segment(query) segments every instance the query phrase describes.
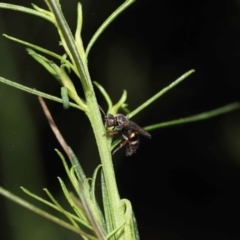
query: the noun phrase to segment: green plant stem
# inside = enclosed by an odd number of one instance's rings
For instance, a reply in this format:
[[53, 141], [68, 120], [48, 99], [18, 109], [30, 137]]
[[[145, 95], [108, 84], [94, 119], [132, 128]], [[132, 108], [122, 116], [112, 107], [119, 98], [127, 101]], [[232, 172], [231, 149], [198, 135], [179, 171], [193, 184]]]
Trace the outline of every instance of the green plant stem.
[[104, 134], [106, 130], [103, 125], [101, 116], [96, 99], [94, 94], [86, 96], [87, 104], [89, 108], [88, 116], [92, 126], [96, 140], [101, 160], [106, 183], [106, 186], [109, 198], [109, 206], [113, 223], [114, 228], [116, 228], [123, 222], [124, 216], [124, 212], [120, 208], [120, 199], [117, 187], [114, 170], [112, 161], [112, 157], [107, 139], [103, 134]]
[[45, 0], [50, 7], [55, 16], [58, 26], [64, 37], [64, 39], [69, 50], [73, 60], [79, 72], [83, 89], [84, 90], [85, 98], [87, 105], [87, 109], [84, 110], [89, 119], [94, 133], [97, 145], [101, 160], [106, 183], [106, 187], [108, 192], [109, 200], [109, 206], [113, 223], [113, 227], [116, 228], [123, 222], [124, 218], [124, 214], [123, 210], [120, 206], [120, 199], [117, 187], [115, 175], [113, 166], [112, 161], [112, 157], [110, 151], [110, 147], [108, 143], [107, 138], [103, 135], [106, 131], [103, 124], [100, 112], [90, 77], [87, 66], [85, 56], [80, 56], [77, 50], [73, 37], [61, 11], [58, 6], [55, 0]]

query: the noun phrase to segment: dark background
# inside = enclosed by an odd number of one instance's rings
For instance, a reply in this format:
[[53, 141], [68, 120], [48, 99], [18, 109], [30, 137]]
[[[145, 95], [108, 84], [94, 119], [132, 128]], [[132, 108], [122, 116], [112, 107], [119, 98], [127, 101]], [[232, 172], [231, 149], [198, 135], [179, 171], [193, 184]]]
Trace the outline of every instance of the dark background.
[[[235, 0], [215, 1], [156, 1], [138, 0], [130, 8], [114, 21], [94, 45], [89, 56], [89, 66], [91, 77], [105, 87], [114, 102], [118, 101], [124, 88], [128, 91], [128, 105], [132, 110], [188, 70], [194, 68], [197, 72], [132, 119], [143, 127], [152, 124], [189, 116], [216, 108], [239, 100], [240, 83], [239, 79], [240, 49], [240, 1]], [[131, 200], [138, 223], [141, 239], [183, 240], [200, 239], [239, 239], [240, 191], [240, 111], [235, 111], [231, 113], [207, 120], [153, 131], [151, 140], [140, 138], [141, 144], [136, 155], [126, 158], [124, 148], [113, 157], [121, 197]], [[1, 185], [15, 194], [43, 208], [43, 206], [21, 192], [20, 185], [45, 198], [42, 188], [47, 187], [61, 202], [62, 194], [57, 178], [67, 179], [61, 163], [53, 148], [61, 149], [51, 131], [35, 96], [0, 84], [0, 175]], [[77, 235], [46, 220], [1, 197], [0, 238], [10, 240], [27, 239], [80, 239]], [[60, 97], [60, 88], [57, 82], [27, 54], [24, 47], [0, 37], [0, 76]], [[54, 102], [46, 101], [59, 128], [67, 141], [76, 153], [89, 177], [100, 162], [91, 129], [85, 115], [75, 109], [64, 110], [62, 106]], [[30, 15], [1, 9], [0, 20], [0, 34], [5, 33], [63, 54], [55, 28], [46, 21]], [[123, 1], [110, 0], [98, 1], [83, 0], [83, 40], [85, 47], [92, 35], [100, 25]], [[76, 25], [76, 11], [77, 1], [61, 0], [62, 8], [73, 32]], [[32, 0], [10, 2], [29, 7]], [[106, 104], [97, 89], [97, 96], [101, 106], [106, 109]], [[81, 96], [83, 96], [78, 79], [71, 74]], [[36, 0], [38, 6], [45, 8], [44, 1]]]

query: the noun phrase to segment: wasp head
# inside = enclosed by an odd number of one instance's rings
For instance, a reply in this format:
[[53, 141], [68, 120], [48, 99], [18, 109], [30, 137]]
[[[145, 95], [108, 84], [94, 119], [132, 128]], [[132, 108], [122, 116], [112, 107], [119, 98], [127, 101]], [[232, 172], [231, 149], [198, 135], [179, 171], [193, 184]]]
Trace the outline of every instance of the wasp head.
[[108, 113], [105, 117], [105, 127], [109, 127], [116, 126], [117, 125], [116, 120], [114, 116], [115, 115], [109, 114]]

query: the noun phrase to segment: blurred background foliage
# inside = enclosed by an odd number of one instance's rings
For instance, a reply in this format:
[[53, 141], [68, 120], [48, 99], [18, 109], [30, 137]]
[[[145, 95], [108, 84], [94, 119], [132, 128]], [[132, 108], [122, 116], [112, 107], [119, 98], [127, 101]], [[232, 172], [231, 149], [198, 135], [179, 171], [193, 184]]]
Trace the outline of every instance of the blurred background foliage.
[[[91, 77], [105, 87], [114, 101], [118, 100], [125, 88], [128, 92], [129, 110], [134, 109], [144, 101], [188, 70], [192, 68], [196, 69], [196, 73], [168, 93], [146, 110], [137, 116], [133, 120], [143, 127], [151, 124], [189, 116], [240, 100], [240, 82], [240, 4], [240, 0], [204, 1], [197, 0], [192, 2], [172, 0], [164, 1], [137, 0], [130, 8], [119, 17], [115, 21], [98, 40], [89, 55], [89, 65]], [[240, 214], [239, 202], [240, 198], [240, 111], [235, 112], [205, 121], [153, 131], [151, 141], [140, 138], [141, 144], [135, 156], [127, 158], [123, 149], [114, 156], [114, 163], [121, 197], [131, 199], [138, 223], [141, 239], [183, 240], [198, 239], [240, 239], [238, 218]], [[53, 149], [60, 147], [52, 133], [35, 96], [20, 91], [0, 83], [0, 185], [33, 203], [37, 203], [21, 192], [20, 185], [44, 197], [42, 188], [46, 187], [61, 201], [62, 195], [57, 176], [67, 179], [60, 160]], [[8, 240], [27, 239], [73, 240], [80, 239], [77, 235], [16, 205], [1, 197], [0, 238]], [[0, 37], [0, 75], [6, 78], [45, 92], [60, 96], [60, 86], [51, 76], [26, 53], [24, 47]], [[66, 140], [77, 154], [87, 175], [91, 176], [99, 160], [91, 128], [83, 113], [74, 109], [64, 110], [62, 106], [54, 102], [46, 101], [58, 126]], [[0, 9], [0, 34], [5, 33], [63, 54], [55, 28], [46, 21], [26, 14]], [[83, 40], [86, 46], [92, 35], [100, 25], [124, 0], [82, 0], [83, 14]], [[61, 0], [62, 8], [72, 30], [75, 30], [77, 1]], [[30, 7], [31, 0], [8, 0], [7, 2]], [[97, 92], [99, 103], [106, 110], [106, 104], [101, 95]], [[41, 7], [46, 8], [44, 1], [37, 0], [33, 2]], [[81, 89], [78, 79], [71, 74], [80, 93]], [[44, 206], [37, 204], [42, 208], [49, 210]]]

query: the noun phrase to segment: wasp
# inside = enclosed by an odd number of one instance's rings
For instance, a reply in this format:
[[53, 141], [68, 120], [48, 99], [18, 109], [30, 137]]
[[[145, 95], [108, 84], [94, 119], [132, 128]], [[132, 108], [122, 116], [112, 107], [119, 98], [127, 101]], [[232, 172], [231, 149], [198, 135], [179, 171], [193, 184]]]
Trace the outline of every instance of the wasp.
[[122, 136], [124, 140], [122, 141], [119, 147], [114, 150], [113, 154], [115, 153], [124, 146], [127, 145], [126, 152], [126, 156], [130, 156], [134, 153], [135, 153], [139, 145], [139, 138], [138, 134], [142, 135], [150, 139], [151, 135], [145, 130], [139, 126], [134, 122], [129, 120], [127, 117], [122, 114], [118, 114], [114, 115], [112, 114], [108, 114], [106, 115], [103, 110], [99, 107], [100, 109], [103, 113], [105, 117], [105, 127], [109, 128], [114, 127], [112, 129], [107, 131], [105, 135], [107, 136], [111, 136], [119, 133], [120, 131], [122, 134]]

